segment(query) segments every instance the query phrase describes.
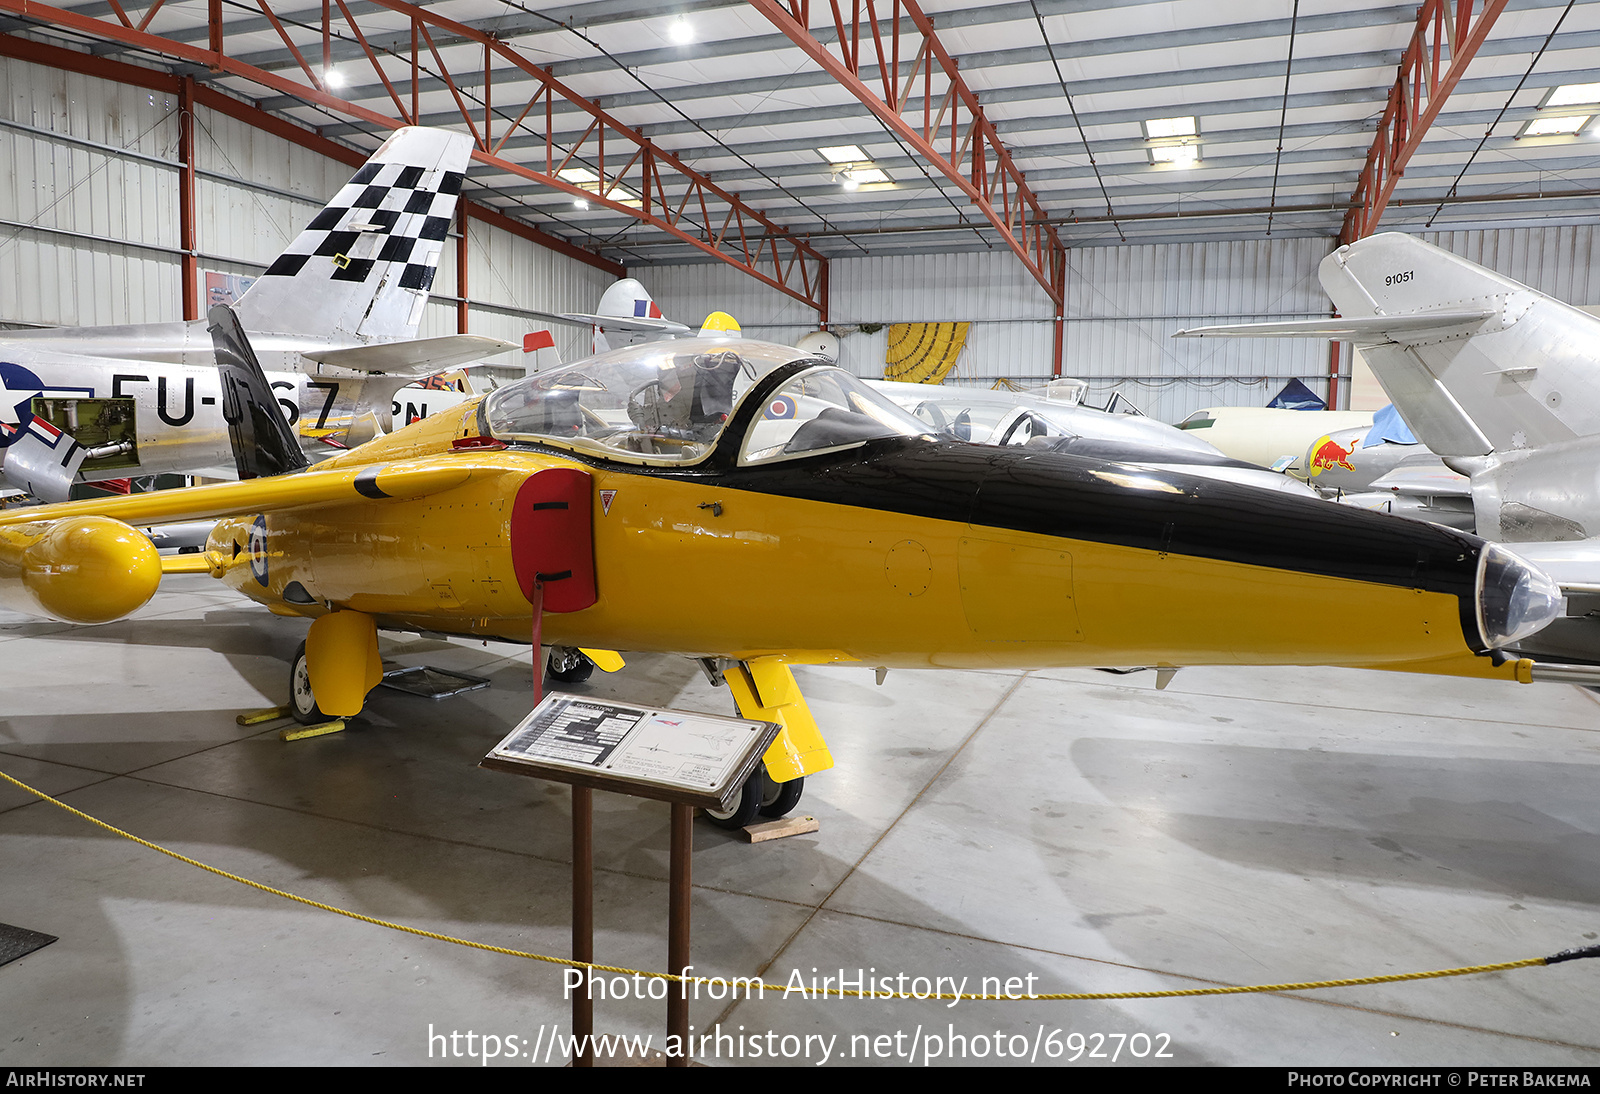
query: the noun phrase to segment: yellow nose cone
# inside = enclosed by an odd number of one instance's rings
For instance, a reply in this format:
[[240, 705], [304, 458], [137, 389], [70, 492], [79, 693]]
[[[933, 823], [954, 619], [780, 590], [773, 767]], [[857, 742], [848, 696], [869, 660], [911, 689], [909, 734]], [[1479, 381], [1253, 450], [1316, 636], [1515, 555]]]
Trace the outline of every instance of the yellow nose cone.
[[110, 518], [91, 516], [53, 522], [23, 553], [21, 580], [42, 610], [54, 618], [78, 624], [98, 624], [117, 620], [145, 605], [162, 579], [159, 554], [148, 538], [127, 525]]
[[718, 311], [709, 314], [703, 323], [700, 334], [705, 335], [737, 335], [741, 333], [740, 325], [732, 316], [725, 312]]

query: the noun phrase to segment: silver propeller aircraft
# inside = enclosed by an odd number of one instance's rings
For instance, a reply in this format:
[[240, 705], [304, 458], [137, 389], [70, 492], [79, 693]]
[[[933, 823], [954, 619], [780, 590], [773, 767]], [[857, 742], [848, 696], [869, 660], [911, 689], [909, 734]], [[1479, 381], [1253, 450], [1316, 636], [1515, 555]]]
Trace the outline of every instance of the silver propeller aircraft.
[[[467, 134], [408, 127], [394, 133], [233, 306], [270, 381], [280, 411], [307, 450], [326, 455], [388, 430], [394, 392], [424, 376], [515, 347], [497, 339], [467, 335], [415, 338], [448, 233], [472, 146]], [[0, 339], [0, 483], [47, 501], [65, 500], [73, 483], [185, 471], [249, 477], [271, 470], [254, 468], [238, 446], [243, 406], [218, 365], [219, 345], [205, 320], [186, 322], [5, 332]]]
[[1538, 637], [1538, 651], [1600, 665], [1600, 620], [1588, 614], [1600, 607], [1600, 318], [1408, 235], [1383, 233], [1339, 248], [1321, 262], [1319, 277], [1341, 318], [1197, 328], [1178, 333], [1178, 337], [1251, 336], [1334, 338], [1354, 342], [1418, 440], [1468, 481], [1473, 522], [1479, 536], [1514, 544], [1518, 555], [1541, 566], [1561, 585], [1569, 600], [1568, 618]]

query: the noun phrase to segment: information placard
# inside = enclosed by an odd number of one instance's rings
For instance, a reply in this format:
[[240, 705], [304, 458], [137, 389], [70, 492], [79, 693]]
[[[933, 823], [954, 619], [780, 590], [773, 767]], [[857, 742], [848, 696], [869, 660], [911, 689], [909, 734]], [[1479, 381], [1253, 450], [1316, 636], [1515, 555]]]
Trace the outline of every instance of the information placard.
[[480, 766], [641, 796], [712, 808], [729, 808], [781, 727], [777, 723], [639, 706], [616, 701], [552, 692], [484, 758]]

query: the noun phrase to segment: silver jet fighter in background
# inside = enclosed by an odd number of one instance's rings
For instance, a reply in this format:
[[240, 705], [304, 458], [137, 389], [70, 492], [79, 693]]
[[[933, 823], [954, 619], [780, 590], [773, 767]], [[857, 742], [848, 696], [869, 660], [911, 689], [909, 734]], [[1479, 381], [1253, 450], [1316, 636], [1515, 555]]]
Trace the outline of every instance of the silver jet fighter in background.
[[1517, 554], [1543, 567], [1568, 596], [1568, 618], [1549, 628], [1527, 649], [1600, 665], [1600, 597], [1600, 318], [1413, 237], [1392, 233], [1370, 237], [1336, 250], [1320, 263], [1319, 277], [1341, 318], [1198, 328], [1179, 332], [1178, 337], [1259, 336], [1332, 338], [1354, 342], [1418, 440], [1468, 481], [1473, 522], [1478, 535], [1509, 544]]
[[[321, 454], [359, 443], [389, 428], [392, 397], [399, 388], [440, 370], [516, 347], [499, 340], [467, 335], [415, 338], [453, 216], [472, 145], [467, 134], [408, 127], [394, 133], [233, 306], [277, 396], [278, 406], [307, 449]], [[224, 386], [207, 320], [185, 322], [4, 332], [0, 339], [0, 484], [49, 501], [64, 500], [73, 483], [178, 472], [251, 475], [235, 464]]]

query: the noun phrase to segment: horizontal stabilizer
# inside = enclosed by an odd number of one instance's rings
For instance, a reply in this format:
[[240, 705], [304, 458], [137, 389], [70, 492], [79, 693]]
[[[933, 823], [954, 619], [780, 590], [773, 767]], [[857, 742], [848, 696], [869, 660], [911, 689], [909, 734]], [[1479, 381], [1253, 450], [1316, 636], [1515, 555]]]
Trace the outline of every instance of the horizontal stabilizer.
[[663, 334], [688, 334], [690, 329], [681, 323], [662, 318], [609, 316], [602, 314], [563, 313], [553, 317], [563, 321], [601, 327], [605, 330], [636, 332], [651, 332]]
[[0, 433], [11, 432], [0, 452], [0, 476], [14, 486], [45, 502], [65, 501], [69, 496], [71, 486], [88, 453], [73, 438], [35, 414], [29, 421], [19, 426], [0, 426]]
[[1411, 341], [1451, 332], [1466, 332], [1494, 316], [1493, 312], [1481, 310], [1452, 310], [1389, 316], [1339, 318], [1212, 326], [1179, 330], [1172, 337], [1280, 337], [1323, 338], [1367, 344]]
[[306, 353], [306, 357], [321, 364], [355, 371], [421, 378], [452, 367], [517, 349], [514, 343], [484, 336], [460, 334]]

